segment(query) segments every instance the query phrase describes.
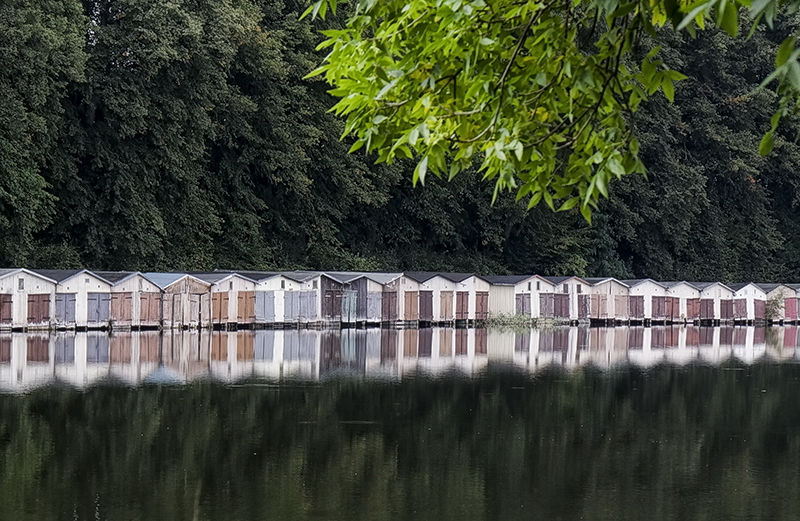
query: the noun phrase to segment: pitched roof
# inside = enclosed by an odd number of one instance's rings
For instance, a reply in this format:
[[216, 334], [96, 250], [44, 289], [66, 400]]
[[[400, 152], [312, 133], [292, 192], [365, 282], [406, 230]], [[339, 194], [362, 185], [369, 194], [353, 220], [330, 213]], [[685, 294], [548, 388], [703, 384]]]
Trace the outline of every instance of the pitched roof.
[[623, 281], [619, 280], [612, 277], [588, 277], [582, 279], [591, 285], [591, 286], [595, 286], [609, 281], [616, 282], [624, 286], [628, 287], [630, 286]]
[[57, 282], [61, 282], [70, 278], [77, 274], [87, 270], [81, 269], [70, 269], [66, 270], [60, 269], [31, 269], [30, 271], [38, 275], [48, 278]]
[[555, 285], [560, 284], [567, 281], [571, 279], [575, 279], [582, 282], [587, 282], [586, 279], [581, 278], [576, 276], [566, 276], [556, 277], [544, 276], [543, 279]]
[[403, 272], [404, 276], [408, 277], [408, 278], [420, 283], [423, 283], [439, 275], [437, 272], [425, 272], [419, 271], [421, 272]]
[[769, 293], [782, 286], [786, 286], [785, 284], [775, 283], [754, 283], [754, 285], [758, 287], [764, 291], [765, 293]]
[[749, 282], [741, 282], [739, 283], [728, 284], [728, 287], [734, 291], [735, 292], [739, 291], [739, 290], [748, 285], [752, 284], [757, 287], [759, 286]]
[[172, 273], [150, 272], [142, 274], [146, 279], [162, 289], [165, 289], [179, 280], [190, 275], [187, 273]]
[[647, 282], [651, 282], [666, 289], [668, 286], [664, 283], [648, 278], [642, 279], [624, 279], [620, 281], [625, 284], [632, 288], [639, 285]]
[[476, 275], [473, 273], [459, 273], [441, 272], [437, 272], [437, 275], [441, 276], [453, 282], [461, 282], [466, 279]]
[[685, 284], [695, 289], [699, 289], [691, 283], [690, 283], [686, 281], [659, 281], [658, 283], [667, 288], [670, 289], [676, 286], [683, 284]]
[[92, 271], [90, 272], [107, 281], [113, 285], [121, 281], [126, 279], [131, 276], [136, 274], [139, 272], [127, 271]]
[[692, 281], [694, 282], [690, 282], [690, 284], [701, 290], [703, 290], [714, 285], [719, 285], [725, 288], [730, 289], [732, 289], [730, 287], [720, 282], [696, 282]]
[[489, 276], [481, 277], [485, 280], [489, 282], [493, 285], [515, 285], [528, 280], [534, 277], [534, 275], [508, 275], [504, 276]]

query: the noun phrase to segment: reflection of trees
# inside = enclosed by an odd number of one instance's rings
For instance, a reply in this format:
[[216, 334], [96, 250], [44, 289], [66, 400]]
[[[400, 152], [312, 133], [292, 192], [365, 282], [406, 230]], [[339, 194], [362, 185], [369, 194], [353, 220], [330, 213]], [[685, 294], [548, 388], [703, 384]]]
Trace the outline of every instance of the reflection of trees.
[[606, 374], [587, 369], [571, 374], [551, 372], [532, 378], [519, 374], [487, 374], [483, 379], [411, 379], [398, 383], [334, 380], [321, 385], [228, 388], [202, 383], [183, 389], [148, 387], [142, 389], [98, 388], [85, 393], [48, 388], [25, 396], [0, 396], [0, 519], [39, 519], [90, 518], [129, 519], [218, 519], [556, 519], [585, 519], [790, 518], [797, 512], [800, 459], [800, 413], [798, 389], [800, 366], [765, 365], [653, 369], [647, 373], [632, 369]]

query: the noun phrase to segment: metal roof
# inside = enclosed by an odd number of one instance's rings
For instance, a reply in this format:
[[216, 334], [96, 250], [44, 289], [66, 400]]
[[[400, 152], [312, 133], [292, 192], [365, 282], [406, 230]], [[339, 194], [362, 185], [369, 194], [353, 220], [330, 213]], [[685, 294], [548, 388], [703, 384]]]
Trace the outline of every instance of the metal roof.
[[740, 282], [742, 283], [737, 283], [729, 284], [728, 287], [734, 291], [736, 292], [743, 288], [744, 287], [752, 284], [757, 287], [759, 286], [749, 282]]
[[555, 285], [565, 282], [572, 279], [575, 279], [579, 281], [586, 282], [586, 279], [581, 278], [576, 276], [571, 276], [555, 277], [545, 276], [541, 278], [546, 280]]
[[306, 282], [318, 277], [323, 274], [322, 272], [316, 271], [309, 271], [300, 270], [296, 271], [281, 272], [280, 274], [285, 277], [294, 280], [298, 282]]
[[218, 272], [188, 272], [189, 275], [209, 284], [217, 283], [232, 276], [238, 276], [252, 282], [256, 280], [239, 272], [226, 272], [220, 271]]
[[701, 290], [703, 290], [709, 287], [717, 284], [724, 287], [728, 289], [732, 289], [731, 288], [720, 282], [697, 282], [693, 281], [688, 283], [690, 284]]
[[396, 280], [405, 274], [398, 272], [372, 272], [370, 273], [365, 273], [363, 276], [379, 284], [384, 285], [388, 284]]
[[536, 276], [534, 275], [508, 275], [504, 276], [489, 276], [481, 277], [485, 280], [489, 282], [493, 285], [515, 285], [533, 278]]
[[240, 270], [235, 271], [229, 271], [225, 273], [236, 273], [241, 275], [254, 281], [259, 282], [283, 275], [281, 272], [260, 271]]
[[336, 281], [341, 283], [346, 284], [363, 277], [367, 274], [363, 272], [344, 272], [326, 271], [321, 273]]

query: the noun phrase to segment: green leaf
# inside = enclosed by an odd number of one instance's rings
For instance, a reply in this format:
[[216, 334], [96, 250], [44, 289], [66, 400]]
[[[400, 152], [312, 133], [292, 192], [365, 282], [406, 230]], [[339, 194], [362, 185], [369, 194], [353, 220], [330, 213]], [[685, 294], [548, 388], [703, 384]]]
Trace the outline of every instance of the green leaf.
[[760, 143], [759, 149], [759, 153], [761, 156], [765, 156], [769, 154], [773, 150], [774, 144], [773, 134], [771, 131], [764, 135]]
[[783, 41], [779, 47], [777, 51], [775, 61], [776, 67], [780, 67], [786, 63], [795, 47], [795, 40], [793, 36], [790, 36]]
[[721, 27], [731, 36], [735, 38], [738, 34], [739, 30], [738, 15], [738, 7], [732, 2], [727, 2], [724, 6], [722, 14], [722, 18], [719, 22]]
[[418, 164], [415, 169], [413, 176], [413, 183], [416, 187], [416, 183], [420, 182], [423, 186], [425, 182], [425, 177], [427, 172], [428, 156], [424, 156]]
[[559, 211], [565, 211], [570, 209], [576, 206], [580, 201], [580, 197], [574, 197], [569, 199], [562, 204], [558, 210]]
[[661, 83], [661, 87], [663, 91], [665, 96], [670, 102], [674, 102], [674, 85], [672, 81], [669, 77], [665, 75]]

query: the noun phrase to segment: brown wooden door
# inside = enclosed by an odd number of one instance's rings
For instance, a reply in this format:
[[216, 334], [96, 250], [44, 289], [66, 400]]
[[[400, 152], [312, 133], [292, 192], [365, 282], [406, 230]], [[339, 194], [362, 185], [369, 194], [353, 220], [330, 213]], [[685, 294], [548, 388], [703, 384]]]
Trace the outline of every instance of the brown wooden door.
[[127, 292], [123, 293], [111, 293], [111, 306], [110, 310], [111, 314], [111, 318], [114, 322], [126, 324], [131, 322], [132, 316], [132, 293]]
[[397, 292], [391, 292], [387, 291], [382, 293], [381, 302], [381, 319], [384, 321], [394, 321], [398, 319]]
[[50, 294], [30, 294], [28, 297], [28, 323], [34, 324], [48, 322], [50, 318]]
[[691, 299], [687, 299], [687, 320], [694, 320], [699, 319], [701, 314], [700, 311], [700, 299], [693, 298]]
[[228, 319], [228, 312], [229, 298], [227, 293], [212, 293], [212, 322], [218, 324], [227, 323]]
[[554, 317], [554, 295], [550, 293], [546, 294], [540, 294], [539, 298], [540, 300], [540, 310], [539, 317]]
[[592, 309], [593, 297], [583, 294], [578, 296], [578, 319], [587, 319], [592, 317]]
[[710, 320], [716, 318], [714, 312], [714, 299], [700, 299], [700, 318], [703, 320]]
[[328, 289], [323, 292], [322, 313], [323, 318], [331, 320], [338, 320], [341, 318], [342, 302], [342, 289]]
[[13, 298], [11, 294], [0, 294], [0, 323], [8, 324], [12, 323], [13, 319], [12, 314], [12, 306]]
[[237, 319], [238, 323], [253, 323], [255, 320], [255, 291], [239, 291], [237, 297], [238, 300], [237, 305]]
[[416, 291], [406, 291], [404, 294], [404, 320], [411, 321], [419, 320], [419, 293]]
[[456, 305], [455, 316], [456, 320], [464, 320], [468, 319], [469, 307], [468, 309], [469, 297], [469, 292], [456, 292]]
[[453, 320], [454, 316], [453, 311], [453, 292], [449, 291], [442, 291], [440, 298], [440, 315], [439, 319], [446, 321]]
[[433, 291], [419, 291], [419, 320], [427, 322], [433, 321]]
[[553, 313], [555, 317], [562, 318], [569, 318], [569, 294], [553, 294], [554, 305], [554, 309]]
[[489, 308], [488, 304], [489, 300], [489, 292], [476, 292], [476, 320], [484, 320], [488, 318]]

